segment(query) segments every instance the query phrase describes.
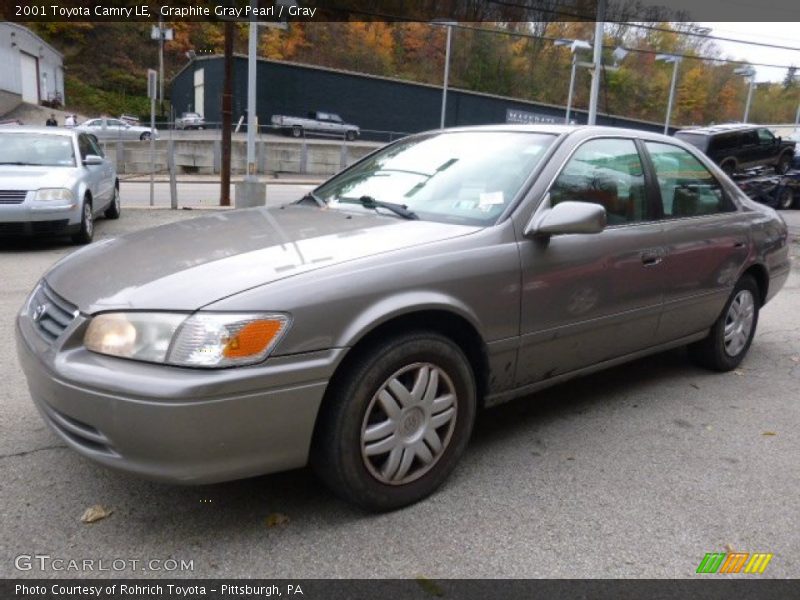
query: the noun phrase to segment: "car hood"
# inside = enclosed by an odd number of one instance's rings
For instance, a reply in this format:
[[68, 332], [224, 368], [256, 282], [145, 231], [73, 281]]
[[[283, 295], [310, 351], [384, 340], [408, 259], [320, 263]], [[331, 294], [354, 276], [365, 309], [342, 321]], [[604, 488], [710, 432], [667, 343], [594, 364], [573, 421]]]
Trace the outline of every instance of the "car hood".
[[0, 165], [0, 189], [9, 190], [37, 190], [41, 188], [71, 187], [74, 181], [76, 168], [70, 167], [49, 166], [43, 167], [7, 165]]
[[390, 216], [291, 205], [281, 208], [261, 208], [220, 212], [202, 217], [161, 226], [92, 244], [57, 263], [45, 276], [46, 281], [62, 297], [75, 304], [84, 313], [127, 309], [192, 311], [218, 300], [254, 287], [348, 261], [468, 234], [479, 230], [471, 226], [403, 220]]

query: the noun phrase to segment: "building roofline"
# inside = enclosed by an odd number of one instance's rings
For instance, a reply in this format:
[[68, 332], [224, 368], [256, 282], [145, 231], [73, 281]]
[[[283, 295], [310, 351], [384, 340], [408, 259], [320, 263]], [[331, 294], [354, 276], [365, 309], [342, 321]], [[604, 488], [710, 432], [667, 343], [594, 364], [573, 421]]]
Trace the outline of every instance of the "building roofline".
[[30, 29], [26, 27], [10, 21], [5, 21], [4, 24], [18, 29], [27, 33], [31, 35], [35, 38], [39, 40], [42, 44], [48, 48], [53, 52], [58, 55], [62, 62], [64, 57], [63, 53], [58, 50], [36, 33]]
[[[405, 79], [371, 74], [355, 71], [315, 65], [291, 61], [258, 58], [259, 62], [298, 67], [312, 70], [349, 75], [439, 90], [442, 86]], [[501, 100], [512, 101], [565, 111], [566, 107], [561, 105], [471, 90], [450, 86], [448, 90], [472, 95]], [[170, 80], [170, 84], [195, 62], [224, 59], [224, 55], [220, 54], [199, 56], [186, 63]], [[658, 122], [631, 118], [621, 115], [597, 112], [598, 115], [654, 126], [663, 127], [663, 122]], [[572, 113], [588, 114], [588, 110], [572, 108]], [[233, 58], [248, 59], [247, 54], [234, 53]]]

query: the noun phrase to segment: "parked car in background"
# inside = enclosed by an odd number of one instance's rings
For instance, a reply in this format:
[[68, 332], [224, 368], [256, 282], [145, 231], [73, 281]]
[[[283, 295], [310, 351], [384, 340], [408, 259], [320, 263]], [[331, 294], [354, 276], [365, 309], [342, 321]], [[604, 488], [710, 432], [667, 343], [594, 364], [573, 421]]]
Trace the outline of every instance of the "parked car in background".
[[138, 140], [145, 141], [150, 139], [152, 134], [158, 140], [158, 131], [149, 127], [138, 126], [127, 123], [121, 119], [100, 117], [102, 118], [90, 119], [78, 125], [75, 129], [81, 131], [93, 134], [99, 141], [134, 140]]
[[205, 129], [205, 120], [201, 114], [194, 112], [183, 112], [180, 117], [176, 119], [175, 124], [176, 129], [186, 130], [193, 129]]
[[679, 130], [674, 134], [676, 138], [693, 145], [702, 151], [721, 167], [728, 175], [741, 170], [758, 166], [771, 166], [780, 174], [786, 173], [793, 161], [796, 146], [795, 142], [777, 137], [767, 128], [744, 124], [726, 124], [700, 128]]
[[76, 243], [89, 243], [93, 237], [95, 216], [102, 215], [115, 220], [120, 216], [119, 184], [114, 165], [104, 158], [102, 150], [90, 135], [72, 129], [19, 127], [0, 130], [0, 235], [24, 235], [39, 234], [51, 236], [70, 235]]
[[348, 140], [354, 140], [360, 135], [360, 129], [356, 125], [345, 123], [338, 114], [317, 111], [308, 113], [308, 118], [277, 115], [273, 115], [271, 119], [272, 125], [278, 128], [286, 135], [290, 135], [294, 137], [302, 137], [308, 132], [328, 136], [343, 137]]
[[[658, 134], [619, 128], [501, 125], [438, 131], [410, 136], [376, 151], [290, 205], [225, 212], [130, 234], [64, 258], [44, 275], [17, 317], [18, 354], [34, 401], [48, 424], [67, 446], [99, 463], [143, 476], [180, 483], [215, 482], [300, 467], [308, 462], [338, 495], [372, 510], [395, 509], [426, 497], [445, 481], [466, 448], [478, 410], [593, 371], [687, 344], [696, 363], [717, 371], [732, 371], [742, 362], [754, 337], [760, 308], [780, 290], [790, 273], [787, 225], [773, 210], [750, 200], [703, 154], [678, 140]], [[50, 296], [59, 298], [70, 316], [51, 329], [40, 322]]]

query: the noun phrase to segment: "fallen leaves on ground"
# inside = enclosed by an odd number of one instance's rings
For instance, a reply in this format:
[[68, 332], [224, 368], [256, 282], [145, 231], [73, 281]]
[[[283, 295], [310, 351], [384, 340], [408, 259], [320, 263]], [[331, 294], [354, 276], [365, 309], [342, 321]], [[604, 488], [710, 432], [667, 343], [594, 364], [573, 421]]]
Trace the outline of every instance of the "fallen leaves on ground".
[[740, 376], [744, 375], [744, 372], [740, 369], [736, 369], [735, 371], [734, 369], [734, 374], [738, 375], [736, 376]]
[[270, 513], [266, 518], [265, 522], [267, 527], [271, 528], [287, 524], [291, 520], [287, 515], [280, 513]]
[[690, 383], [690, 386], [694, 388], [695, 389], [699, 390], [700, 389], [699, 385], [698, 385], [694, 383]]
[[425, 577], [419, 574], [416, 578], [416, 581], [423, 590], [429, 594], [438, 597], [444, 597], [444, 592], [440, 586], [436, 582]]
[[725, 545], [725, 548], [726, 552], [730, 553], [734, 553], [736, 552], [733, 546], [729, 543]]
[[104, 506], [97, 504], [86, 509], [81, 517], [81, 521], [84, 523], [93, 523], [106, 518], [111, 515], [113, 511], [104, 507]]
[[766, 432], [762, 432], [762, 436], [776, 436], [777, 434], [776, 432], [772, 431], [764, 431]]

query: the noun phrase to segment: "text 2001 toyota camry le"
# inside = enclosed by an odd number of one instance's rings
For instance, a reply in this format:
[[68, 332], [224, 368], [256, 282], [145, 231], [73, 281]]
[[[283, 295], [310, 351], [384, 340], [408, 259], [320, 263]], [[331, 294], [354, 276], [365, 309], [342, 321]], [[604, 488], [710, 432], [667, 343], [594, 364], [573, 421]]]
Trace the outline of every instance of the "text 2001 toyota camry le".
[[789, 271], [786, 225], [773, 210], [750, 201], [716, 166], [686, 144], [660, 135], [620, 129], [500, 126], [449, 130], [412, 136], [381, 149], [290, 205], [220, 213], [107, 240], [77, 252], [51, 269], [32, 293], [17, 319], [18, 349], [33, 398], [49, 425], [71, 448], [100, 463], [150, 477], [179, 482], [215, 482], [312, 464], [321, 478], [343, 497], [372, 509], [396, 508], [423, 498], [442, 484], [465, 449], [478, 409], [581, 374], [686, 343], [697, 362], [717, 370], [733, 370], [749, 349], [761, 307], [783, 286]]

